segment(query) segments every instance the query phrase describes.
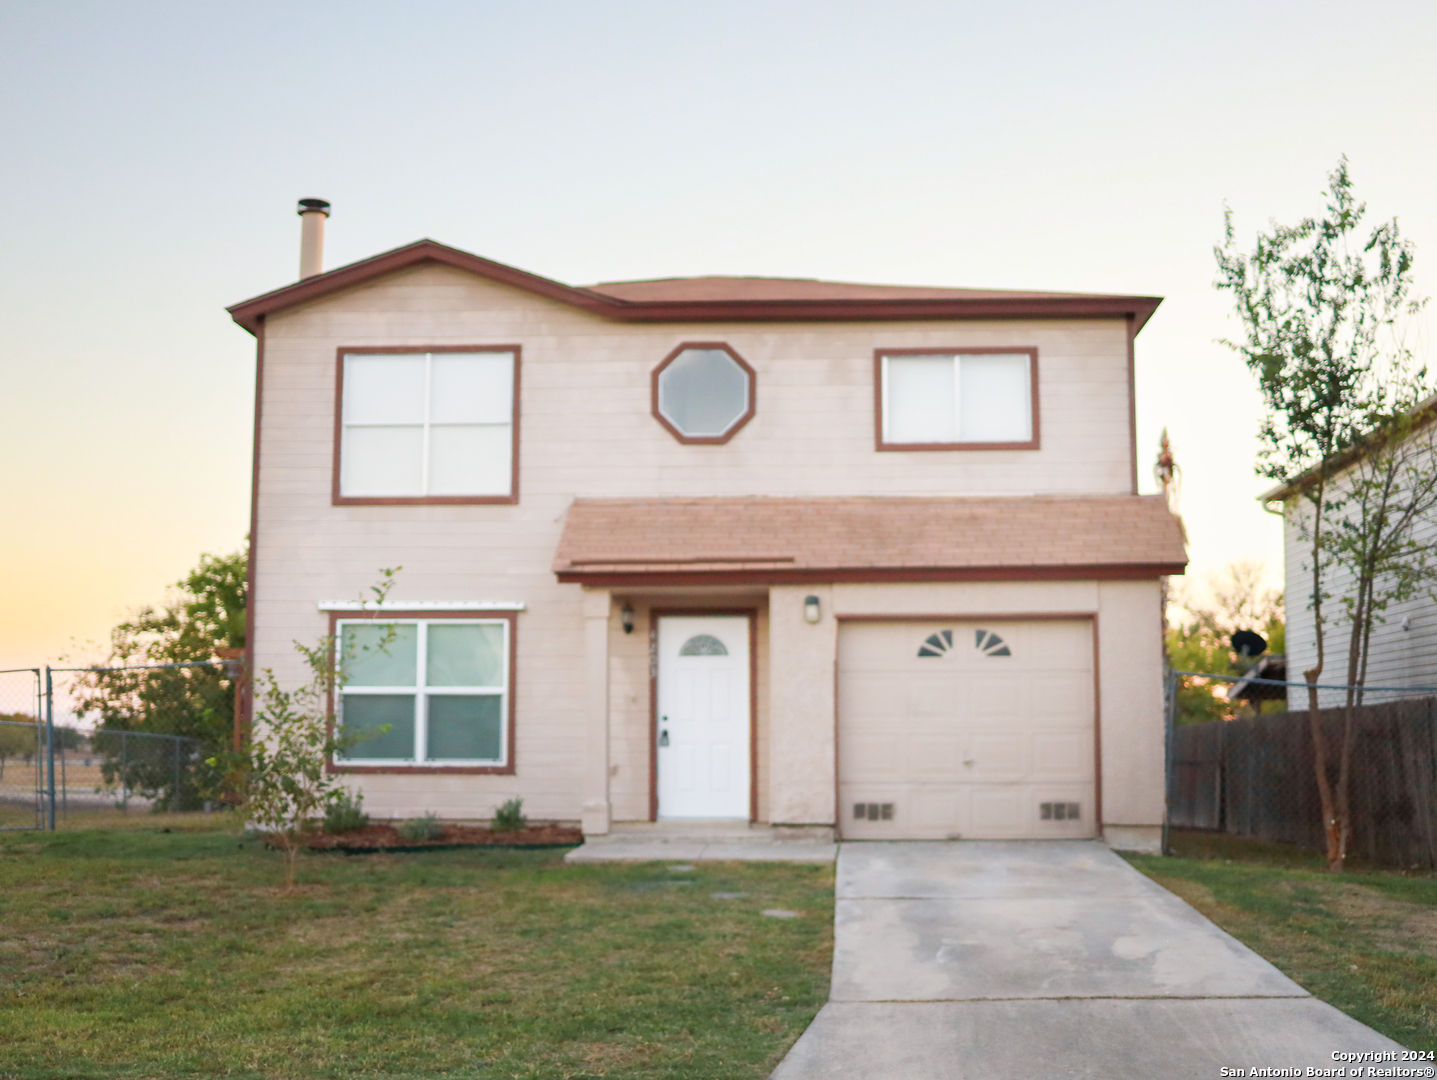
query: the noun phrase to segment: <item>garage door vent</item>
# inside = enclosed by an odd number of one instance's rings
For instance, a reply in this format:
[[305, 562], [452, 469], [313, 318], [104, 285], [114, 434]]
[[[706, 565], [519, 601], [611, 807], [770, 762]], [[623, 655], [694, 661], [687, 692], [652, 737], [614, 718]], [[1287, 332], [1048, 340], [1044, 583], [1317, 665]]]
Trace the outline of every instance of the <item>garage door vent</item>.
[[867, 820], [871, 821], [882, 820], [886, 821], [894, 819], [894, 803], [854, 803], [853, 816], [855, 820]]
[[1080, 803], [1050, 802], [1040, 803], [1040, 820], [1080, 820]]

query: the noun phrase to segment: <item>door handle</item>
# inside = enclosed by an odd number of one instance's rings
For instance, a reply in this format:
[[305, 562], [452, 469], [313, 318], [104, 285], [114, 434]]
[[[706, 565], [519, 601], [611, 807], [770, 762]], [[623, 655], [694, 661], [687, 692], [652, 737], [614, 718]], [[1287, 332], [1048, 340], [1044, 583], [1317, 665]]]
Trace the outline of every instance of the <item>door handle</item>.
[[667, 747], [669, 744], [669, 732], [665, 729], [660, 731], [659, 743], [657, 744], [661, 747]]

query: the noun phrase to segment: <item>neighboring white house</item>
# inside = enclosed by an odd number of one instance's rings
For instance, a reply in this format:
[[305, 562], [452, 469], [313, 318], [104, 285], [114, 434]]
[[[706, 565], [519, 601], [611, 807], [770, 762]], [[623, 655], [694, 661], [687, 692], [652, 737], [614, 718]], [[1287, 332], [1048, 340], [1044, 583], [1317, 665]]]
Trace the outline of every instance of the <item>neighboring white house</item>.
[[[863, 838], [1106, 837], [1121, 847], [1154, 847], [1164, 817], [1161, 580], [1186, 565], [1179, 526], [1160, 498], [1137, 496], [1132, 347], [1157, 298], [859, 285], [808, 280], [706, 277], [569, 287], [426, 240], [287, 286], [229, 309], [259, 341], [251, 563], [251, 665], [297, 683], [304, 674], [291, 645], [334, 631], [356, 645], [397, 624], [389, 650], [360, 654], [338, 707], [346, 728], [391, 727], [335, 764], [378, 815], [483, 818], [514, 795], [535, 818], [577, 820], [593, 835], [617, 821], [720, 817]], [[359, 608], [381, 567], [404, 567], [384, 613]]]
[[[1429, 593], [1392, 605], [1376, 620], [1371, 637], [1365, 685], [1375, 687], [1437, 687], [1437, 597]], [[1312, 514], [1312, 504], [1301, 494], [1305, 477], [1290, 484], [1280, 485], [1259, 497], [1264, 504], [1283, 502], [1287, 671], [1290, 682], [1303, 682], [1303, 672], [1312, 667], [1316, 659], [1315, 622], [1311, 602], [1312, 592], [1310, 545], [1303, 542], [1299, 523]], [[1341, 600], [1353, 590], [1351, 575], [1340, 569], [1327, 571], [1323, 589], [1330, 597], [1324, 602], [1325, 648], [1326, 660], [1321, 683], [1337, 685], [1346, 683], [1349, 625]], [[1437, 546], [1437, 512], [1426, 517], [1415, 535]], [[1291, 709], [1307, 709], [1307, 691], [1299, 686], [1289, 687], [1288, 700]], [[1412, 695], [1375, 690], [1364, 692], [1364, 703], [1376, 703]], [[1339, 705], [1346, 699], [1343, 690], [1321, 691], [1319, 699], [1323, 707]], [[1419, 413], [1430, 413], [1437, 404], [1432, 398], [1417, 408]], [[1430, 429], [1419, 429], [1424, 442], [1423, 453], [1429, 449]], [[1340, 487], [1345, 473], [1337, 473], [1333, 482]]]

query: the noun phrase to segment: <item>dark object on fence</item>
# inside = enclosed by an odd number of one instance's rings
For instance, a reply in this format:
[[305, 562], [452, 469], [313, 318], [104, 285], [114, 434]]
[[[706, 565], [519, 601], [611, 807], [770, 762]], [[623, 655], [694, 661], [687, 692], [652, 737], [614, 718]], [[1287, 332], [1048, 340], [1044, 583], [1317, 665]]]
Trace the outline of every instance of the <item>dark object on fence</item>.
[[1238, 700], [1255, 703], [1271, 700], [1287, 700], [1288, 687], [1280, 685], [1270, 685], [1252, 680], [1268, 680], [1281, 683], [1286, 681], [1286, 658], [1282, 653], [1264, 656], [1237, 681], [1232, 686], [1228, 693], [1229, 700]]
[[[1302, 711], [1250, 719], [1189, 725], [1175, 728], [1169, 798], [1169, 824], [1295, 844], [1320, 852], [1327, 850], [1313, 765], [1309, 713]], [[1351, 768], [1352, 835], [1348, 853], [1384, 866], [1437, 868], [1437, 698], [1422, 698], [1358, 707], [1354, 715], [1355, 735]], [[1343, 710], [1326, 709], [1318, 713], [1331, 747], [1341, 746]], [[1331, 762], [1331, 775], [1336, 782], [1336, 761]]]
[[1231, 635], [1231, 647], [1242, 656], [1250, 659], [1259, 656], [1267, 650], [1267, 642], [1261, 635], [1249, 630], [1238, 630]]

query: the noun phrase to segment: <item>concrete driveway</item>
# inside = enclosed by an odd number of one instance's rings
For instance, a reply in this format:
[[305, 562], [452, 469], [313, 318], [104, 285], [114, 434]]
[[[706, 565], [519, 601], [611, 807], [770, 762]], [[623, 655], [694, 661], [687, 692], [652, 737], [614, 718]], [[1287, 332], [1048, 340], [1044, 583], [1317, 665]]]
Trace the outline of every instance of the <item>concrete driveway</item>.
[[1335, 1068], [1332, 1051], [1400, 1051], [1399, 1045], [1316, 999], [1264, 960], [1097, 842], [845, 843], [838, 858], [835, 950], [830, 1000], [773, 1074], [774, 1080], [944, 1080], [948, 1078], [1067, 1077], [1216, 1078], [1223, 1068]]

